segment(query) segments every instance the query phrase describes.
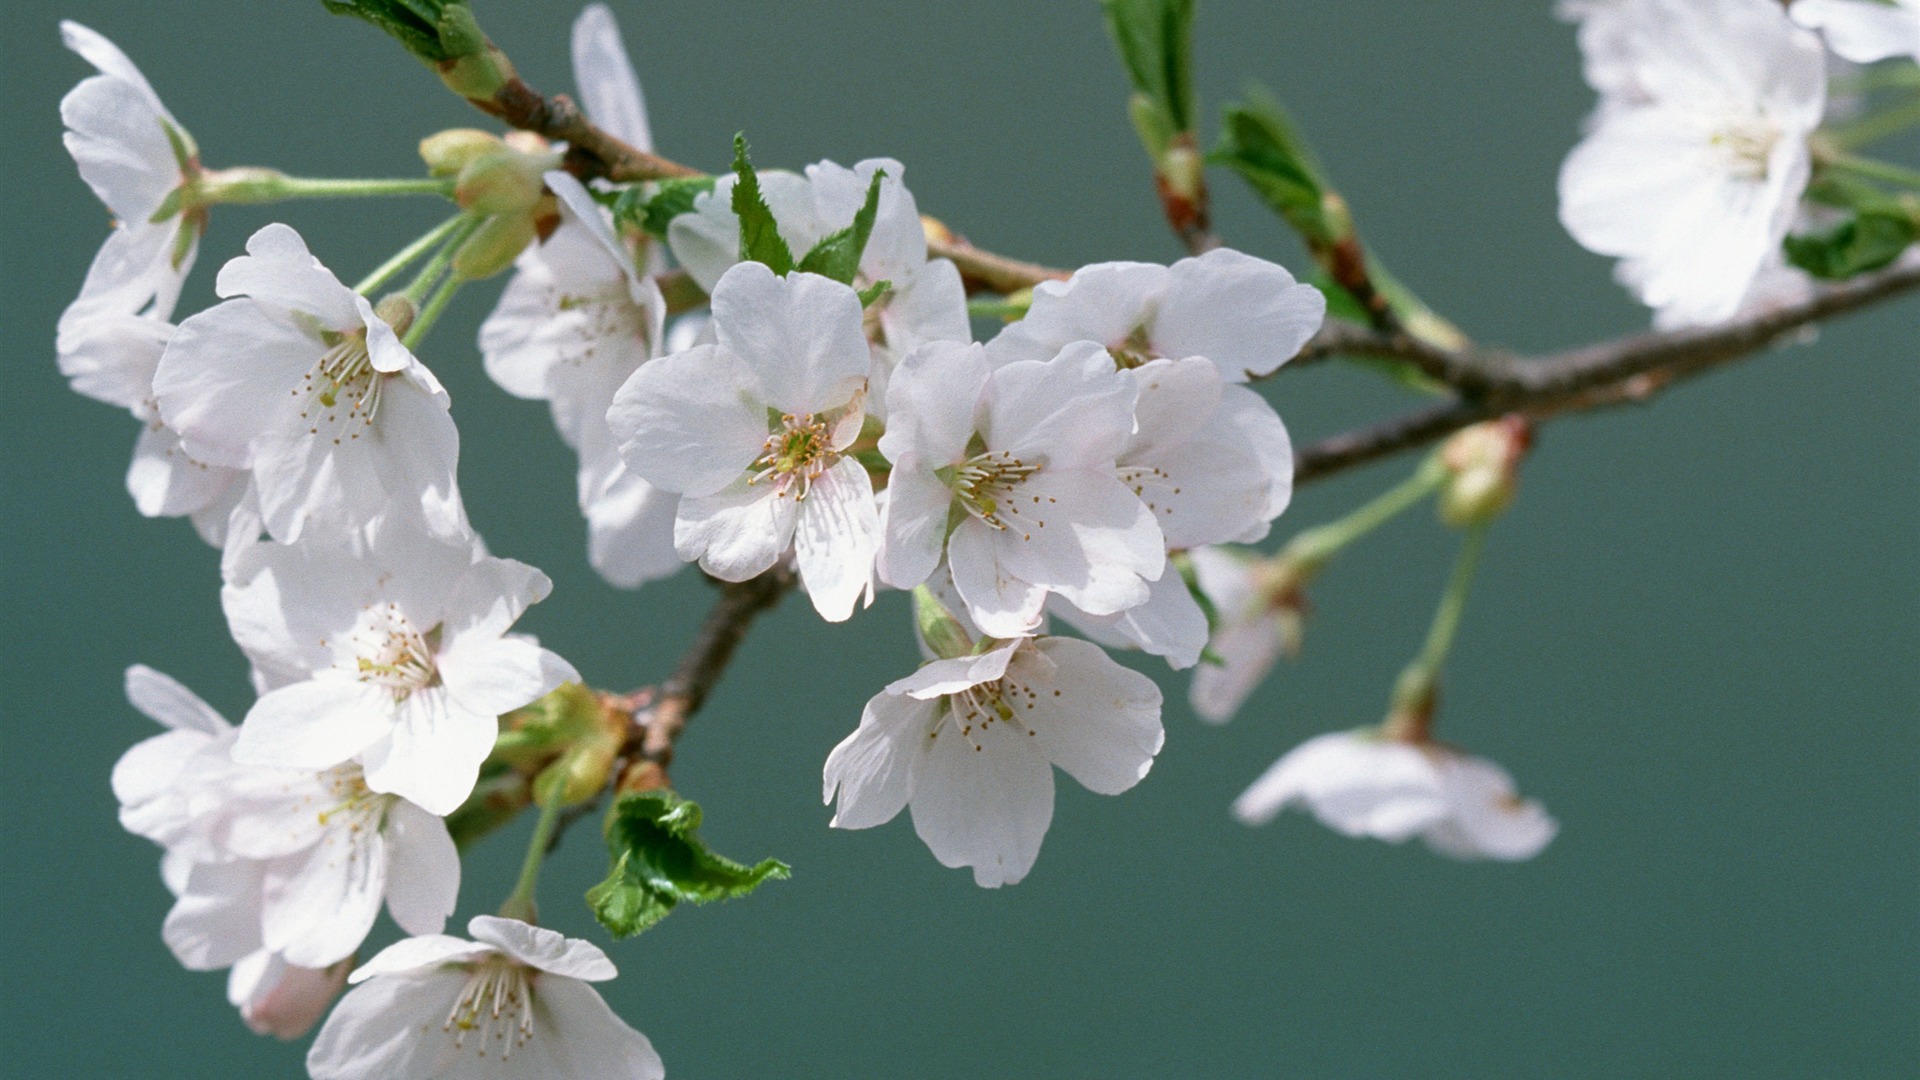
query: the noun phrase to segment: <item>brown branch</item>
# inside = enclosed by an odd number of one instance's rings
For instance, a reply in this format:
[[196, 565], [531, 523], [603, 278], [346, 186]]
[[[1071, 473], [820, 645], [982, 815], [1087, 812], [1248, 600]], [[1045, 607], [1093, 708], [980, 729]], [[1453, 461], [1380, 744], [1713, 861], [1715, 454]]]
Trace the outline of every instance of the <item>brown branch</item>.
[[1841, 283], [1818, 287], [1806, 300], [1771, 308], [1719, 326], [1679, 331], [1642, 333], [1529, 360], [1517, 360], [1492, 351], [1457, 354], [1456, 361], [1473, 368], [1482, 380], [1477, 393], [1468, 393], [1466, 384], [1454, 383], [1463, 391], [1453, 399], [1409, 412], [1374, 426], [1336, 435], [1304, 448], [1296, 458], [1296, 483], [1310, 482], [1354, 466], [1433, 442], [1453, 431], [1503, 413], [1516, 412], [1537, 418], [1643, 400], [1681, 381], [1753, 355], [1820, 320], [1856, 310], [1920, 288], [1920, 261], [1913, 260]]
[[564, 166], [582, 178], [601, 177], [618, 182], [705, 175], [702, 171], [641, 150], [608, 133], [588, 119], [567, 95], [543, 96], [516, 76], [510, 79], [491, 99], [468, 98], [475, 106], [515, 128], [534, 132], [551, 140], [567, 142], [568, 148]]
[[633, 712], [634, 729], [624, 754], [632, 761], [620, 779], [621, 790], [645, 790], [669, 786], [667, 773], [678, 741], [692, 715], [700, 709], [756, 617], [772, 609], [795, 584], [793, 573], [777, 568], [745, 581], [720, 584], [720, 595], [672, 673], [659, 686], [657, 693], [643, 691], [635, 697], [644, 704]]
[[977, 248], [963, 238], [957, 236], [950, 239], [929, 238], [928, 253], [930, 258], [945, 258], [951, 260], [959, 270], [969, 293], [983, 290], [1006, 294], [1014, 293], [1048, 280], [1066, 280], [1072, 272], [1013, 259]]

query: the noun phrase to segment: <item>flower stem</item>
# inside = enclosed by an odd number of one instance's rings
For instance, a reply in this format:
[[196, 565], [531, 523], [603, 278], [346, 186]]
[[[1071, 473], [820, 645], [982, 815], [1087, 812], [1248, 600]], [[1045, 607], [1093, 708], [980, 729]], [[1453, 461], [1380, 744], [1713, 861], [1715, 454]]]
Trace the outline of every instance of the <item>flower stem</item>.
[[456, 224], [447, 230], [441, 247], [420, 269], [404, 291], [405, 296], [417, 305], [424, 302], [446, 272], [461, 244], [480, 226], [482, 219], [464, 214], [456, 218]]
[[1424, 741], [1427, 737], [1439, 678], [1452, 647], [1484, 546], [1489, 524], [1481, 523], [1470, 528], [1465, 537], [1421, 651], [1402, 673], [1397, 681], [1386, 726], [1388, 736], [1413, 741]]
[[402, 344], [411, 350], [425, 337], [461, 286], [465, 283], [465, 279], [456, 274], [447, 276], [432, 293], [421, 308], [419, 314], [402, 339]]
[[452, 198], [455, 180], [448, 178], [343, 179], [290, 177], [273, 169], [239, 167], [230, 169], [205, 171], [183, 195], [192, 206], [220, 204], [260, 204], [307, 198], [344, 198], [400, 196], [422, 194]]
[[500, 909], [500, 916], [528, 922], [535, 921], [537, 910], [535, 896], [540, 871], [559, 819], [559, 812], [564, 801], [565, 784], [556, 782], [550, 785], [534, 828], [518, 880], [513, 891]]
[[1025, 291], [1016, 295], [986, 299], [970, 299], [967, 304], [968, 316], [982, 318], [995, 318], [1010, 321], [1024, 317], [1030, 308], [1032, 301], [1031, 291]]
[[1844, 154], [1833, 154], [1822, 159], [1821, 164], [1826, 168], [1905, 187], [1920, 189], [1920, 171], [1881, 161]]
[[1920, 98], [1915, 98], [1880, 112], [1832, 129], [1826, 136], [1832, 145], [1843, 150], [1857, 149], [1886, 137], [1920, 125]]
[[354, 291], [366, 296], [379, 289], [434, 246], [444, 240], [465, 219], [465, 215], [454, 215], [408, 245], [372, 272], [354, 287]]
[[1281, 555], [1317, 567], [1346, 547], [1432, 494], [1447, 476], [1444, 466], [1437, 456], [1431, 455], [1405, 480], [1338, 520], [1303, 531], [1292, 538]]

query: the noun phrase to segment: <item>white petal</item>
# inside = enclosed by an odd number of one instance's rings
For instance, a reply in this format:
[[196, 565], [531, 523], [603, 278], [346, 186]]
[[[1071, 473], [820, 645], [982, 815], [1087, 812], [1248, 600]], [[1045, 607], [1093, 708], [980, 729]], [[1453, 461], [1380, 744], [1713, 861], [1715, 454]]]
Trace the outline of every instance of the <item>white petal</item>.
[[1047, 590], [1015, 575], [1002, 564], [996, 545], [996, 531], [971, 517], [960, 523], [948, 541], [948, 561], [955, 589], [965, 603], [969, 618], [987, 635], [1002, 638], [1016, 638], [1031, 632], [1039, 625]]
[[327, 829], [321, 842], [300, 855], [277, 861], [265, 882], [262, 924], [263, 944], [300, 966], [322, 968], [347, 958], [359, 948], [378, 915], [385, 891], [388, 865], [387, 839], [382, 830], [343, 825]]
[[1857, 0], [1798, 0], [1788, 11], [1791, 17], [1802, 26], [1822, 30], [1830, 48], [1841, 57], [1856, 63], [1871, 63], [1897, 56], [1906, 56], [1920, 61], [1920, 10], [1911, 3], [1893, 5]]
[[322, 676], [275, 690], [258, 699], [248, 713], [233, 751], [234, 760], [246, 764], [322, 769], [343, 762], [383, 737], [394, 728], [395, 712], [389, 691], [348, 677], [327, 672]]
[[577, 672], [563, 658], [530, 642], [510, 637], [464, 641], [440, 656], [438, 667], [449, 694], [469, 712], [498, 716], [538, 700], [562, 684], [580, 679]]
[[1025, 684], [1033, 695], [1031, 710], [1015, 705], [1043, 755], [1093, 792], [1110, 795], [1126, 791], [1143, 779], [1164, 742], [1161, 714], [1162, 695], [1152, 680], [1113, 661], [1095, 644], [1066, 638], [1037, 638], [1031, 648], [1052, 662], [1051, 673], [1017, 656], [1007, 675], [1010, 682]]
[[1241, 621], [1224, 623], [1208, 643], [1221, 662], [1200, 664], [1194, 668], [1190, 693], [1190, 702], [1200, 718], [1217, 724], [1231, 718], [1266, 675], [1281, 654], [1283, 645], [1280, 628], [1274, 617], [1267, 616]]
[[872, 484], [864, 465], [851, 458], [843, 458], [813, 481], [804, 501], [798, 506], [794, 532], [795, 555], [800, 577], [818, 613], [829, 622], [845, 621], [863, 596], [871, 600], [875, 559], [880, 539], [880, 524]]
[[1165, 543], [1151, 510], [1107, 471], [1043, 469], [1013, 490], [1003, 517], [1009, 527], [991, 533], [996, 557], [1005, 572], [1057, 592], [1089, 614], [1108, 615], [1146, 601], [1148, 580], [1159, 578], [1165, 567]]
[[[57, 341], [59, 369], [75, 392], [131, 411], [145, 421], [158, 419], [152, 403], [152, 380], [160, 358], [175, 328], [161, 319], [110, 311], [88, 312], [82, 306], [88, 299], [83, 296], [62, 315]], [[143, 289], [134, 304], [145, 303], [149, 291]]]
[[[530, 606], [551, 594], [552, 582], [541, 570], [515, 560], [484, 556], [476, 560], [462, 573], [449, 594], [440, 600], [440, 610], [444, 612], [445, 651], [451, 652], [461, 647], [469, 635], [477, 641], [496, 638], [507, 631]], [[406, 566], [410, 560], [396, 560], [393, 565]]]
[[85, 59], [104, 75], [126, 83], [141, 91], [149, 100], [154, 111], [170, 118], [150, 84], [129, 57], [116, 45], [103, 35], [80, 23], [70, 20], [62, 20], [60, 28], [63, 45]]
[[451, 969], [427, 974], [377, 978], [348, 992], [338, 1003], [317, 1036], [305, 1060], [309, 1075], [316, 1080], [373, 1080], [377, 1078], [477, 1077], [478, 1058], [471, 1049], [463, 1053], [442, 1029], [468, 978], [465, 972]]
[[678, 515], [680, 496], [660, 490], [623, 467], [587, 508], [590, 564], [611, 584], [620, 588], [634, 588], [646, 582], [671, 576], [684, 565], [674, 547], [674, 522]]
[[439, 933], [456, 906], [461, 875], [460, 858], [443, 820], [401, 799], [389, 806], [384, 829], [388, 860], [386, 890], [386, 905], [395, 922], [412, 935]]
[[169, 728], [200, 732], [212, 736], [224, 735], [233, 727], [215, 710], [197, 695], [173, 678], [145, 665], [136, 664], [129, 667], [125, 674], [125, 693], [130, 703], [144, 715]]
[[583, 108], [593, 122], [637, 149], [651, 151], [651, 135], [642, 90], [626, 53], [614, 15], [604, 3], [589, 4], [574, 21], [571, 36], [571, 56], [573, 72]]
[[289, 394], [323, 353], [325, 348], [298, 327], [275, 316], [269, 309], [248, 299], [227, 301], [184, 321], [176, 331], [154, 374], [154, 392], [162, 419], [181, 436], [190, 455], [205, 463], [240, 468], [251, 466], [252, 440], [276, 425], [291, 427], [300, 405]]
[[823, 769], [823, 802], [838, 800], [830, 826], [851, 829], [872, 827], [893, 819], [906, 805], [913, 792], [915, 770], [930, 749], [939, 703], [898, 696], [889, 691], [877, 695], [867, 703], [858, 728], [833, 748]]
[[231, 863], [201, 863], [193, 865], [181, 894], [163, 924], [162, 937], [181, 965], [191, 970], [216, 970], [230, 965], [260, 947], [260, 894], [264, 864], [239, 861]]
[[1228, 381], [1243, 382], [1249, 377], [1268, 374], [1294, 355], [1321, 326], [1326, 306], [1324, 295], [1314, 286], [1297, 282], [1284, 267], [1231, 249], [1217, 248], [1196, 258], [1182, 259], [1170, 268], [1168, 287], [1153, 318], [1150, 339], [1158, 355], [1174, 358], [1203, 356], [1212, 361]]
[[1454, 808], [1451, 816], [1431, 826], [1421, 836], [1435, 852], [1462, 859], [1526, 860], [1538, 855], [1557, 833], [1558, 825], [1537, 802], [1518, 798], [1512, 779], [1505, 770], [1487, 760], [1449, 754], [1440, 764], [1442, 778]]
[[1114, 262], [1083, 266], [1067, 282], [1049, 281], [1037, 284], [1029, 314], [1000, 332], [988, 346], [989, 358], [997, 365], [1022, 360], [1046, 361], [1072, 341], [1094, 341], [1104, 348], [1121, 347], [1132, 332], [1146, 323], [1169, 284], [1168, 268], [1144, 263]]
[[[893, 288], [880, 302], [879, 318], [887, 346], [897, 354], [903, 354], [925, 343], [936, 341], [967, 343], [971, 341], [971, 329], [962, 277], [953, 263], [945, 258], [927, 262], [904, 280], [892, 280]], [[916, 220], [914, 230], [924, 258], [925, 239]]]
[[553, 1071], [546, 1074], [559, 1080], [600, 1080], [617, 1077], [623, 1080], [663, 1080], [664, 1065], [648, 1039], [616, 1016], [592, 987], [575, 978], [552, 976], [540, 979], [535, 990], [537, 1005], [544, 1009], [546, 1023], [534, 1037], [553, 1056]]
[[150, 89], [105, 75], [86, 78], [60, 101], [61, 118], [67, 129], [63, 139], [84, 180], [117, 217], [129, 223], [146, 223], [183, 179], [166, 132], [167, 117], [156, 106]]
[[749, 486], [743, 478], [721, 492], [702, 497], [681, 499], [675, 530], [675, 547], [683, 559], [698, 560], [704, 570], [725, 581], [744, 581], [769, 569], [792, 542], [798, 508], [794, 499], [780, 494], [767, 486]]
[[982, 346], [942, 341], [926, 344], [905, 355], [890, 376], [886, 392], [889, 424], [878, 445], [882, 454], [897, 463], [907, 453], [917, 454], [933, 469], [963, 461], [967, 444], [973, 434], [976, 404], [987, 385], [989, 372]]
[[448, 965], [472, 962], [495, 952], [491, 946], [443, 934], [434, 933], [405, 938], [383, 949], [351, 973], [347, 981], [356, 985], [373, 977], [431, 973]]
[[375, 743], [362, 754], [368, 786], [374, 791], [399, 795], [433, 814], [444, 816], [453, 812], [471, 794], [481, 765], [498, 737], [497, 715], [473, 712], [452, 699], [444, 688], [430, 688], [413, 692], [395, 708], [397, 722], [390, 727], [390, 738]]
[[358, 303], [364, 301], [344, 285], [313, 256], [296, 230], [282, 223], [272, 223], [255, 232], [246, 243], [247, 255], [234, 258], [222, 267], [216, 282], [216, 293], [224, 298], [245, 294], [275, 309], [303, 312], [317, 319], [324, 328], [339, 331], [360, 330], [364, 325]]
[[583, 981], [606, 981], [618, 975], [614, 964], [598, 946], [582, 939], [568, 937], [550, 929], [534, 926], [520, 920], [481, 914], [469, 921], [468, 932], [474, 939], [494, 946], [507, 955], [542, 971]]
[[343, 987], [347, 971], [345, 963], [318, 970], [289, 965], [280, 957], [262, 950], [243, 961], [264, 960], [264, 970], [248, 973], [244, 980], [241, 966], [237, 963], [229, 979], [229, 1001], [239, 1007], [244, 1023], [256, 1034], [291, 1040], [305, 1035], [321, 1018]]
[[1206, 616], [1179, 573], [1169, 570], [1148, 585], [1147, 601], [1107, 616], [1091, 616], [1062, 601], [1053, 601], [1048, 609], [1096, 642], [1111, 648], [1135, 648], [1167, 659], [1172, 668], [1182, 669], [1195, 666], [1207, 644], [1209, 631]]
[[740, 358], [715, 346], [701, 346], [643, 364], [616, 394], [606, 419], [619, 444], [620, 454], [634, 472], [665, 491], [698, 497], [714, 494], [738, 478], [761, 451], [769, 434], [767, 410], [756, 378]]
[[762, 263], [742, 263], [727, 271], [716, 286], [712, 298], [713, 320], [722, 350], [736, 355], [756, 376], [770, 406], [795, 415], [821, 413], [845, 405], [866, 378], [870, 356], [862, 325], [862, 306], [851, 287], [814, 274], [796, 272], [780, 278]]
[[1025, 733], [1008, 724], [987, 724], [965, 733], [948, 722], [928, 740], [932, 744], [916, 778], [910, 809], [916, 832], [945, 867], [972, 866], [976, 885], [990, 888], [1021, 881], [1033, 865], [1052, 817], [1054, 790], [1051, 766]]
[[948, 516], [954, 494], [917, 454], [909, 453], [897, 458], [890, 473], [882, 527], [883, 539], [877, 559], [880, 578], [894, 588], [909, 589], [924, 582], [937, 569], [946, 541]]
[[143, 426], [126, 479], [126, 486], [139, 513], [151, 517], [175, 517], [191, 514], [216, 505], [230, 510], [235, 490], [247, 482], [244, 471], [204, 464], [187, 455], [176, 432], [156, 423]]
[[1028, 462], [1043, 462], [1058, 468], [1106, 467], [1116, 458], [1133, 432], [1137, 387], [1117, 371], [1105, 350], [1090, 342], [1077, 342], [1066, 347], [1046, 363], [1018, 362], [995, 369], [987, 389], [979, 429], [988, 446]]
[[1437, 770], [1427, 750], [1381, 739], [1370, 733], [1340, 732], [1314, 737], [1283, 756], [1234, 802], [1234, 814], [1248, 824], [1262, 824], [1290, 804], [1304, 803], [1322, 823], [1348, 836], [1369, 836], [1397, 843], [1434, 825], [1451, 811]]

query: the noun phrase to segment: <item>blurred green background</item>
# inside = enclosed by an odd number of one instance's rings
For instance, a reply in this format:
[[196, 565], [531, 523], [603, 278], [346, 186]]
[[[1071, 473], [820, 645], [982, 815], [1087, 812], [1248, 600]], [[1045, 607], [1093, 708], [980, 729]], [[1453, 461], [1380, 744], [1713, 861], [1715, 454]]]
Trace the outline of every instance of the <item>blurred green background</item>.
[[[722, 853], [790, 861], [794, 878], [734, 904], [687, 910], [611, 952], [623, 971], [608, 998], [658, 1045], [674, 1077], [1894, 1077], [1920, 1062], [1920, 810], [1917, 300], [1833, 324], [1812, 347], [1784, 350], [1641, 406], [1551, 424], [1493, 541], [1448, 682], [1441, 733], [1506, 765], [1564, 824], [1543, 857], [1519, 866], [1453, 864], [1420, 849], [1341, 839], [1299, 815], [1250, 831], [1225, 806], [1273, 757], [1312, 734], [1377, 719], [1392, 675], [1417, 646], [1452, 551], [1451, 537], [1420, 513], [1355, 552], [1321, 581], [1305, 658], [1279, 671], [1229, 727], [1202, 727], [1185, 707], [1185, 678], [1144, 663], [1169, 691], [1167, 749], [1139, 789], [1108, 800], [1063, 780], [1051, 835], [1029, 880], [993, 893], [934, 863], [904, 818], [872, 832], [832, 832], [818, 797], [820, 763], [877, 688], [915, 663], [901, 596], [834, 627], [795, 601], [756, 628], [730, 676], [686, 736], [673, 774]], [[294, 1077], [305, 1049], [249, 1036], [223, 999], [224, 975], [181, 973], [157, 936], [167, 904], [150, 845], [119, 830], [106, 778], [118, 753], [155, 730], [121, 699], [121, 670], [139, 660], [173, 673], [237, 719], [251, 698], [218, 609], [216, 559], [183, 521], [143, 521], [121, 491], [134, 421], [66, 390], [52, 363], [52, 329], [108, 224], [60, 148], [57, 99], [89, 69], [58, 46], [57, 18], [83, 20], [125, 47], [216, 165], [264, 164], [306, 176], [410, 175], [420, 135], [480, 121], [389, 40], [307, 3], [11, 0], [0, 50], [7, 210], [0, 217], [4, 375], [4, 914], [0, 1071], [11, 1077]], [[744, 128], [762, 165], [897, 156], [921, 205], [987, 247], [1058, 264], [1175, 257], [1123, 107], [1124, 84], [1092, 2], [618, 3], [664, 153], [712, 168]], [[1640, 328], [1646, 316], [1554, 222], [1554, 175], [1589, 105], [1569, 31], [1541, 5], [1205, 0], [1198, 29], [1199, 79], [1209, 118], [1248, 75], [1267, 80], [1297, 114], [1382, 257], [1432, 304], [1482, 341], [1537, 350]], [[692, 573], [631, 595], [606, 588], [586, 566], [569, 458], [540, 405], [512, 400], [485, 380], [471, 341], [498, 285], [465, 294], [423, 352], [453, 394], [467, 503], [494, 550], [544, 567], [557, 588], [524, 623], [601, 686], [631, 686], [663, 675], [704, 609], [708, 590]], [[437, 217], [417, 201], [219, 210], [181, 310], [210, 303], [213, 273], [261, 223], [284, 217], [349, 281]], [[1375, 377], [1329, 365], [1266, 386], [1301, 443], [1406, 404]], [[565, 90], [571, 3], [480, 2], [482, 21], [538, 88]], [[577, 895], [604, 872], [597, 838], [579, 827], [548, 866], [546, 921], [573, 933], [593, 931]], [[1224, 175], [1217, 176], [1219, 228], [1230, 244], [1300, 267], [1298, 247]], [[1304, 491], [1277, 533], [1329, 518], [1403, 475], [1402, 460]], [[505, 895], [526, 823], [470, 858], [457, 928]]]

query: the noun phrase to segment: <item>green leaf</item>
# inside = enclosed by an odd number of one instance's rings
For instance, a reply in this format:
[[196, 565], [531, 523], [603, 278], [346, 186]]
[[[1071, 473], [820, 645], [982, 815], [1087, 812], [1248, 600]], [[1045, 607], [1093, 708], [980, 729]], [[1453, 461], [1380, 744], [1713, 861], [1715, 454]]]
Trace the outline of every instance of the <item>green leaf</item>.
[[665, 790], [622, 794], [609, 812], [605, 831], [613, 866], [607, 879], [586, 892], [586, 900], [600, 922], [618, 939], [634, 935], [656, 924], [682, 902], [704, 903], [747, 895], [766, 880], [788, 878], [788, 866], [771, 858], [749, 867], [714, 854], [695, 835], [702, 818], [698, 805]]
[[1826, 234], [1792, 235], [1785, 238], [1784, 249], [1789, 263], [1819, 278], [1838, 280], [1880, 268], [1894, 261], [1916, 238], [1915, 223], [1905, 214], [1880, 211], [1860, 211]]
[[845, 284], [852, 284], [876, 219], [881, 185], [886, 175], [884, 171], [876, 169], [871, 179], [863, 204], [849, 226], [821, 239], [799, 262], [798, 270], [819, 274]]
[[1153, 103], [1175, 131], [1192, 131], [1195, 113], [1191, 61], [1192, 24], [1196, 0], [1101, 0], [1106, 21], [1134, 89]]
[[616, 219], [620, 224], [636, 226], [662, 241], [667, 238], [669, 224], [673, 218], [692, 211], [696, 197], [714, 189], [715, 183], [712, 177], [665, 178], [650, 185], [629, 187], [621, 193], [614, 207]]
[[1237, 171], [1263, 201], [1314, 246], [1336, 243], [1351, 232], [1351, 222], [1329, 213], [1327, 190], [1320, 168], [1276, 98], [1256, 84], [1248, 87], [1246, 102], [1230, 104], [1224, 112], [1221, 142], [1209, 157], [1211, 161]]
[[441, 41], [440, 22], [444, 9], [449, 5], [442, 0], [320, 0], [330, 13], [358, 17], [379, 28], [398, 40], [411, 53], [427, 63], [438, 63], [448, 60], [451, 54]]
[[772, 212], [762, 194], [756, 173], [750, 162], [746, 140], [743, 134], [736, 135], [733, 168], [738, 179], [731, 193], [731, 207], [740, 221], [740, 243], [739, 256], [742, 261], [757, 261], [769, 266], [775, 274], [784, 276], [794, 268], [794, 260], [790, 248], [780, 234]]
[[890, 280], [882, 280], [857, 293], [863, 309], [872, 305], [892, 290], [892, 286]]

